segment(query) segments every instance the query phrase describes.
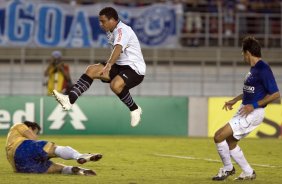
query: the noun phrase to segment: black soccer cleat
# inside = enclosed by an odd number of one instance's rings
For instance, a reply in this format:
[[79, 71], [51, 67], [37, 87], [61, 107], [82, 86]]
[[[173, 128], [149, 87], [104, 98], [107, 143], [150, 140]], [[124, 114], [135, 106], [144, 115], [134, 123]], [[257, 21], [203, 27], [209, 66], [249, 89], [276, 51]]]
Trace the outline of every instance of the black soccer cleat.
[[96, 172], [92, 170], [88, 169], [86, 169], [79, 167], [72, 167], [72, 173], [76, 175], [92, 176], [94, 176], [96, 175]]
[[79, 164], [83, 164], [87, 162], [92, 161], [94, 162], [100, 160], [102, 158], [102, 154], [96, 153], [98, 154], [84, 154], [80, 156], [77, 160], [77, 161]]

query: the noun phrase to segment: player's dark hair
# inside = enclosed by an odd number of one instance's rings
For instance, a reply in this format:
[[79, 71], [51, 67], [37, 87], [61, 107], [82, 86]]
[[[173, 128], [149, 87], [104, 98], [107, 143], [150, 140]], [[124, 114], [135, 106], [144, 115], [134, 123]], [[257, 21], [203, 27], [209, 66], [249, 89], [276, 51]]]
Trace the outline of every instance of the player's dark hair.
[[242, 44], [242, 49], [244, 53], [248, 51], [252, 54], [251, 55], [255, 56], [256, 57], [261, 57], [261, 47], [259, 41], [252, 36], [247, 36], [243, 39]]
[[41, 128], [36, 122], [26, 121], [22, 122], [28, 127], [31, 127], [32, 129], [33, 130], [38, 129], [38, 132], [40, 132]]
[[108, 19], [111, 19], [112, 18], [116, 20], [117, 22], [119, 18], [118, 19], [118, 14], [116, 10], [114, 8], [110, 7], [106, 7], [104, 8], [99, 12], [99, 16], [105, 15]]

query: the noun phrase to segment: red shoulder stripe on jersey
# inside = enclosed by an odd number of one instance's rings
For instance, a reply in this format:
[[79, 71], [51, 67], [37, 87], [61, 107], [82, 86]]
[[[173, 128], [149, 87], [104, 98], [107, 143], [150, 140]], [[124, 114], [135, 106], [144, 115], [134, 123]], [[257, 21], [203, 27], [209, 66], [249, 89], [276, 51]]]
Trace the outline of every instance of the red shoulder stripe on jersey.
[[119, 28], [118, 31], [118, 38], [117, 42], [120, 42], [121, 40], [122, 34], [122, 30], [121, 29], [123, 28]]

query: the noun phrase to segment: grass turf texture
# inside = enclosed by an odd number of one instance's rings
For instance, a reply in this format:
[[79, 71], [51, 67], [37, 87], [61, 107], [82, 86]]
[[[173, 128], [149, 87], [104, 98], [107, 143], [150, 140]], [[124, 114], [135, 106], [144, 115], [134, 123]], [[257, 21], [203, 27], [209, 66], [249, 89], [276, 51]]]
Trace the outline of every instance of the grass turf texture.
[[[1, 153], [0, 151], [0, 168], [1, 184], [12, 183], [28, 184], [33, 183], [69, 183], [73, 184], [90, 183], [124, 183], [128, 184], [149, 183], [160, 183], [164, 184], [169, 183], [177, 184], [186, 183], [193, 184], [217, 183], [217, 181], [211, 181], [211, 177], [215, 175], [222, 164], [218, 162], [201, 160], [208, 159], [220, 160], [212, 139], [204, 138], [169, 137], [141, 137], [119, 136], [42, 136], [41, 139], [54, 142], [59, 145], [68, 145], [83, 153], [93, 152], [94, 153], [98, 152], [103, 154], [103, 158], [99, 161], [94, 163], [86, 163], [82, 167], [93, 169], [97, 172], [97, 176], [85, 176], [65, 175], [55, 174], [51, 175], [43, 174], [24, 174], [14, 173], [6, 159], [4, 147], [6, 138], [1, 135], [0, 140]], [[276, 139], [250, 139], [246, 138], [240, 144], [246, 157], [251, 164], [267, 164], [277, 166], [273, 168], [257, 166], [253, 166], [257, 174], [257, 179], [253, 181], [244, 181], [244, 183], [263, 184], [281, 183], [282, 163], [282, 140]], [[59, 162], [68, 165], [78, 165], [74, 160], [51, 159], [55, 162]], [[161, 154], [199, 158], [199, 160], [158, 156], [155, 154]], [[236, 172], [235, 176], [231, 176], [227, 180], [228, 183], [239, 183], [232, 180], [240, 174], [241, 170], [235, 163]]]

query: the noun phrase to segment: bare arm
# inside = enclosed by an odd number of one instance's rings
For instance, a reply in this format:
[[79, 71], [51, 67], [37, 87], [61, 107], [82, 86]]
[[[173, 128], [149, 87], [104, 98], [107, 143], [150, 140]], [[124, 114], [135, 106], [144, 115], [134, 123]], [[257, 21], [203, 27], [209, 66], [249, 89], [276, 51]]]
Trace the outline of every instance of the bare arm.
[[245, 105], [240, 111], [240, 113], [242, 116], [246, 116], [250, 113], [256, 108], [258, 107], [262, 107], [266, 105], [279, 98], [280, 98], [280, 93], [278, 92], [280, 91], [276, 92], [270, 95], [266, 95], [263, 99], [257, 102], [257, 105], [256, 103], [250, 104]]
[[242, 100], [243, 96], [243, 94], [239, 94], [241, 95], [236, 96], [233, 100], [237, 102], [237, 101]]
[[23, 132], [23, 136], [31, 140], [37, 140], [38, 136], [30, 129], [27, 130]]
[[238, 102], [240, 100], [242, 100], [243, 96], [243, 94], [241, 94], [237, 96], [231, 100], [226, 102], [225, 103], [222, 109], [228, 110], [232, 110], [234, 108], [232, 106]]
[[265, 106], [266, 105], [274, 101], [275, 100], [280, 98], [280, 93], [278, 92], [276, 92], [270, 95], [267, 95], [261, 100], [257, 102], [259, 107]]
[[112, 65], [115, 64], [120, 55], [122, 51], [122, 46], [118, 44], [119, 45], [115, 45], [113, 50], [107, 62], [107, 63], [102, 72], [102, 74], [105, 74], [109, 72], [111, 68]]
[[108, 59], [107, 63], [110, 63], [112, 65], [116, 62], [120, 55], [122, 51], [122, 46], [118, 44], [119, 45], [115, 45], [113, 50], [111, 54], [109, 59]]

